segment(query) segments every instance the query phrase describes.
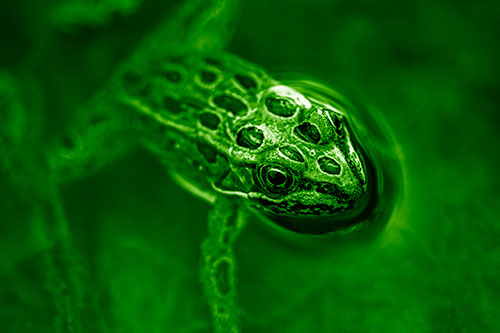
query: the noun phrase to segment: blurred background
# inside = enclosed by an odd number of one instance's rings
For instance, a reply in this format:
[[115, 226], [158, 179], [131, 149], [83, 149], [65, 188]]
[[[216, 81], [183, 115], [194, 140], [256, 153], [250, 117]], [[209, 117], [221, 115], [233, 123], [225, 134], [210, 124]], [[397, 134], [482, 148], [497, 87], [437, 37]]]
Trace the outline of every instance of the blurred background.
[[[311, 251], [264, 232], [253, 218], [237, 243], [239, 296], [245, 332], [500, 332], [500, 247], [498, 154], [500, 93], [498, 89], [500, 24], [500, 2], [427, 0], [411, 1], [243, 0], [236, 32], [227, 50], [274, 73], [300, 73], [352, 93], [382, 113], [402, 148], [407, 176], [404, 213], [400, 215], [397, 228], [384, 235], [383, 241], [361, 249], [333, 248]], [[211, 330], [210, 318], [198, 278], [200, 244], [206, 234], [206, 218], [209, 206], [173, 184], [163, 167], [145, 151], [137, 150], [91, 176], [62, 188], [62, 197], [85, 283], [82, 288], [90, 301], [75, 305], [83, 316], [74, 331], [103, 332], [203, 332]], [[75, 108], [103, 86], [119, 62], [127, 57], [138, 43], [170, 14], [179, 1], [112, 1], [89, 12], [67, 1], [21, 1], [0, 3], [0, 68], [20, 77], [32, 91], [38, 107], [29, 111], [40, 148], [64, 128]], [[0, 184], [0, 326], [4, 332], [54, 332], [59, 309], [72, 306], [52, 297], [46, 282], [50, 269], [43, 265], [45, 254], [55, 249], [33, 241], [32, 204], [17, 193], [7, 174], [1, 173]]]

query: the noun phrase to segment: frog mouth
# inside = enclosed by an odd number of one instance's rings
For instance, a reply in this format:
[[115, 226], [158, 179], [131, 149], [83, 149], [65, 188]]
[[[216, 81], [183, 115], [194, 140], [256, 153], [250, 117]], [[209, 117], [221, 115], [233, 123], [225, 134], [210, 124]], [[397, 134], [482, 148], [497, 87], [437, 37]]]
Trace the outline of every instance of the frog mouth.
[[321, 203], [313, 204], [305, 204], [298, 201], [273, 199], [261, 194], [254, 197], [249, 196], [249, 198], [265, 211], [269, 211], [277, 215], [284, 216], [289, 216], [293, 217], [296, 216], [309, 217], [331, 215], [336, 214], [340, 214], [350, 208], [347, 204], [341, 204], [335, 206]]
[[284, 201], [276, 203], [275, 200], [269, 201], [263, 198], [255, 199], [257, 208], [257, 212], [276, 224], [288, 230], [302, 234], [316, 235], [337, 234], [346, 234], [359, 229], [365, 226], [367, 221], [366, 216], [367, 212], [354, 212], [348, 208], [340, 207], [336, 207], [324, 204], [318, 204], [308, 205], [297, 202], [292, 203]]
[[270, 198], [261, 193], [250, 193], [248, 198], [253, 204], [254, 209], [268, 219], [286, 229], [303, 234], [317, 235], [332, 234], [345, 234], [358, 229], [363, 228], [368, 224], [380, 224], [378, 223], [371, 223], [369, 218], [377, 205], [378, 197], [375, 195], [368, 195], [365, 201], [357, 204], [354, 202], [336, 202], [331, 204], [317, 203], [305, 204], [296, 198], [294, 200], [289, 197], [286, 199], [276, 199]]

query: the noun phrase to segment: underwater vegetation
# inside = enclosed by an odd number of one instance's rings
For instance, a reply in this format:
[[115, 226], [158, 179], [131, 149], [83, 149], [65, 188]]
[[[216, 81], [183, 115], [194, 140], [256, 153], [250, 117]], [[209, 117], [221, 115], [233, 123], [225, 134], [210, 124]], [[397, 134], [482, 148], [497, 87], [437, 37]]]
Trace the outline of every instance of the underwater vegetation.
[[4, 332], [390, 332], [499, 332], [500, 264], [497, 167], [498, 117], [498, 5], [491, 1], [471, 3], [426, 0], [415, 2], [332, 1], [134, 0], [68, 0], [39, 2], [27, 0], [0, 4], [0, 322]]

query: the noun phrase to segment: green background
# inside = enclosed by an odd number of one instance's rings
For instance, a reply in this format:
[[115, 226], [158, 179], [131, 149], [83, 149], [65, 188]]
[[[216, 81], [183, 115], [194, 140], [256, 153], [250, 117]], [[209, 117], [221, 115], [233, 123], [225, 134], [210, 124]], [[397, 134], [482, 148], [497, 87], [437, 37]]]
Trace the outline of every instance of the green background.
[[[500, 247], [498, 154], [499, 96], [499, 1], [386, 1], [254, 0], [243, 2], [235, 35], [228, 50], [275, 73], [299, 73], [358, 94], [381, 112], [393, 130], [403, 152], [407, 178], [402, 210], [394, 227], [383, 235], [382, 241], [356, 250], [348, 247], [304, 248], [265, 231], [253, 217], [235, 247], [238, 261], [239, 302], [243, 311], [243, 330], [249, 332], [500, 332]], [[209, 313], [198, 278], [199, 246], [206, 234], [206, 217], [209, 206], [175, 185], [154, 157], [139, 149], [89, 177], [62, 188], [63, 200], [73, 239], [80, 253], [79, 263], [87, 276], [85, 286], [91, 300], [82, 306], [82, 329], [89, 331], [132, 332], [199, 332], [211, 330]], [[39, 87], [40, 94], [33, 94], [41, 108], [28, 111], [40, 133], [40, 147], [64, 127], [76, 107], [103, 86], [117, 64], [133, 50], [135, 45], [170, 13], [174, 3], [147, 0], [134, 12], [101, 17], [95, 22], [78, 24], [70, 29], [60, 29], [49, 20], [59, 2], [3, 1], [0, 6], [0, 66]], [[16, 193], [5, 173], [0, 174], [0, 330], [6, 332], [48, 332], [58, 312], [45, 284], [47, 269], [41, 264], [44, 253], [55, 250], [34, 243], [30, 220], [31, 204]]]

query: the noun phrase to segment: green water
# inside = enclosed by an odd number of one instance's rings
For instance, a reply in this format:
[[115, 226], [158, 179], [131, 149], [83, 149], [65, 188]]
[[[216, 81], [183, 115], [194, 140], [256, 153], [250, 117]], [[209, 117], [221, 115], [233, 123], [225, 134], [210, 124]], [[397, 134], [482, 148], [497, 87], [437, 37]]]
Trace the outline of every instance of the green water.
[[[356, 239], [336, 245], [297, 240], [264, 227], [259, 219], [251, 218], [235, 245], [239, 298], [244, 332], [500, 332], [498, 299], [500, 287], [499, 206], [497, 167], [500, 161], [496, 148], [499, 136], [498, 58], [499, 4], [493, 1], [463, 2], [441, 1], [277, 1], [255, 0], [242, 2], [236, 32], [227, 50], [274, 73], [300, 73], [348, 92], [380, 111], [399, 142], [406, 172], [405, 192], [395, 216], [376, 243]], [[139, 148], [88, 177], [62, 187], [61, 196], [76, 257], [63, 257], [65, 243], [51, 243], [51, 235], [39, 235], [41, 219], [57, 221], [57, 216], [42, 216], [44, 207], [34, 205], [30, 195], [19, 191], [19, 185], [42, 181], [34, 175], [22, 180], [2, 170], [0, 174], [0, 330], [7, 332], [51, 332], [60, 326], [78, 332], [203, 332], [212, 330], [210, 315], [199, 278], [200, 246], [207, 233], [206, 220], [210, 206], [175, 185], [158, 161]], [[24, 1], [0, 3], [0, 67], [22, 78], [26, 92], [21, 99], [31, 107], [26, 126], [30, 127], [25, 156], [32, 156], [64, 128], [75, 108], [104, 85], [114, 69], [155, 26], [163, 21], [177, 2], [146, 1], [122, 2], [139, 6], [136, 12], [118, 5], [117, 12], [81, 18], [81, 23], [71, 27], [53, 17], [58, 1]], [[64, 326], [64, 313], [79, 313], [76, 323]], [[16, 168], [30, 172], [30, 161], [22, 161]]]

